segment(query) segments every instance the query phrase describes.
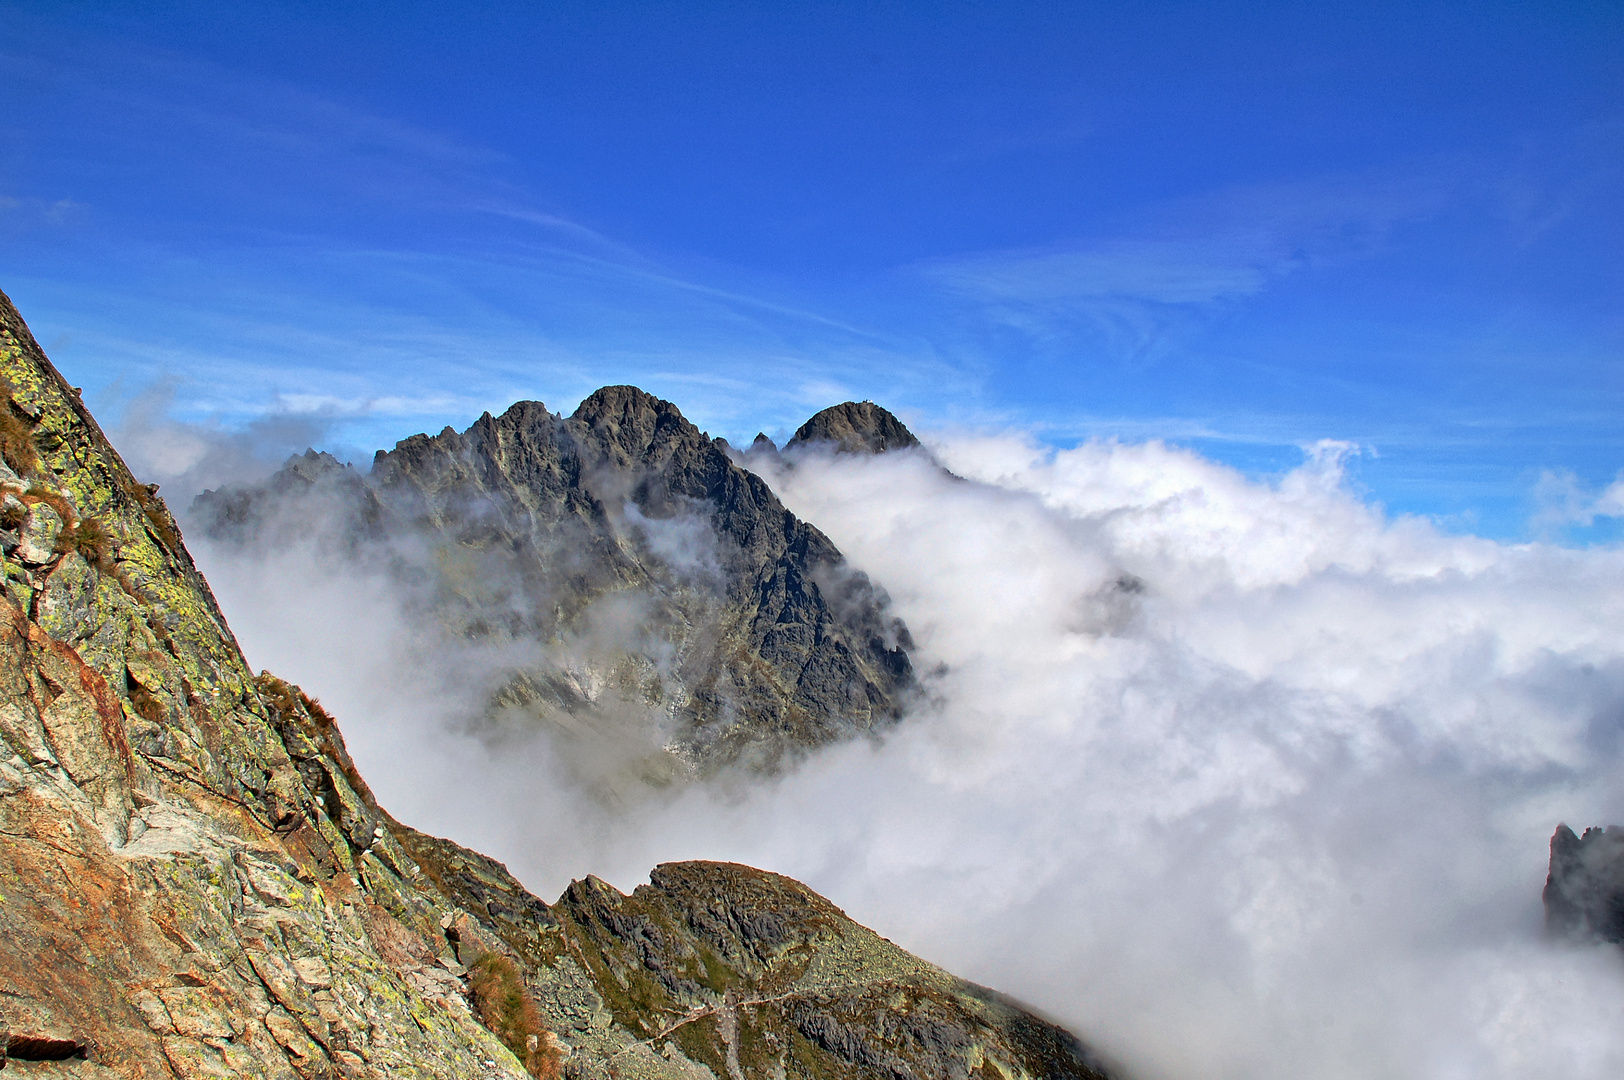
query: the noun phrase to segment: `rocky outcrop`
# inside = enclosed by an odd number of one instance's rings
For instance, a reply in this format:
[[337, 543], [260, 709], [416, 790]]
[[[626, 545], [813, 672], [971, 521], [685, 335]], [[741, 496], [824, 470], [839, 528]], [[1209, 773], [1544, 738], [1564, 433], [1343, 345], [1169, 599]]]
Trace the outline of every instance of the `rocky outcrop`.
[[0, 711], [0, 1066], [22, 1076], [348, 1078], [648, 1077], [699, 1080], [781, 1077], [1097, 1076], [1096, 1067], [1075, 1039], [992, 993], [959, 981], [882, 940], [794, 881], [742, 867], [700, 863], [665, 865], [628, 898], [589, 877], [551, 907], [530, 894], [496, 861], [401, 825], [380, 808], [350, 758], [333, 717], [297, 687], [249, 669], [157, 492], [138, 483], [0, 294]]
[[1560, 824], [1551, 839], [1549, 873], [1543, 893], [1547, 928], [1552, 934], [1577, 939], [1598, 939], [1624, 944], [1624, 828], [1587, 828], [1581, 837], [1565, 824]]
[[656, 784], [740, 762], [769, 769], [802, 750], [884, 727], [894, 721], [914, 688], [906, 628], [886, 614], [884, 594], [846, 563], [826, 536], [785, 509], [763, 479], [745, 470], [674, 407], [631, 386], [601, 388], [565, 419], [536, 402], [519, 402], [500, 416], [484, 415], [465, 431], [413, 436], [378, 454], [367, 477], [312, 451], [259, 488], [206, 493], [195, 506], [213, 535], [243, 540], [288, 498], [321, 496], [338, 507], [346, 544], [379, 541], [406, 563], [403, 576], [434, 582], [428, 601], [454, 634], [501, 649], [517, 640], [545, 647], [547, 660], [514, 670], [492, 693], [492, 712], [510, 723], [516, 714], [551, 726], [562, 744], [586, 740], [585, 760], [603, 761], [603, 745], [618, 740], [629, 771]]
[[[853, 922], [828, 901], [788, 878], [735, 864], [688, 862], [660, 865], [629, 897], [594, 877], [572, 883], [544, 920], [508, 919], [503, 937], [523, 966], [544, 1020], [572, 1045], [571, 1075], [742, 1080], [839, 1077], [934, 1078], [1002, 1077], [1099, 1078], [1108, 1075], [1097, 1057], [1070, 1035], [994, 992], [955, 978]], [[427, 837], [411, 837], [405, 845], [464, 907], [499, 919], [526, 903], [522, 889], [498, 867], [452, 852]]]
[[789, 451], [799, 448], [826, 445], [836, 452], [873, 454], [919, 446], [918, 440], [893, 414], [869, 401], [843, 403], [820, 411], [799, 428], [783, 449]]

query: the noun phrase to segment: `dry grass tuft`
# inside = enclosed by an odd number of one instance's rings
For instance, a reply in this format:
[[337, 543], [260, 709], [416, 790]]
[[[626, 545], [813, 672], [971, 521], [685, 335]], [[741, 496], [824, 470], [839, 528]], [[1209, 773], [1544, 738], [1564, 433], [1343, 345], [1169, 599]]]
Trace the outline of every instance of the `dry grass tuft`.
[[0, 377], [0, 398], [4, 399], [0, 404], [0, 455], [18, 476], [25, 476], [35, 471], [39, 463], [37, 448], [33, 436], [33, 424], [13, 406], [15, 389], [8, 380]]
[[487, 952], [478, 957], [469, 971], [470, 991], [476, 1014], [482, 1023], [514, 1053], [529, 1072], [540, 1080], [557, 1080], [560, 1074], [560, 1056], [521, 977], [518, 967], [512, 959], [496, 953]]
[[39, 460], [31, 425], [8, 406], [0, 406], [0, 454], [12, 470], [20, 476], [30, 475], [38, 468]]
[[35, 482], [20, 496], [20, 500], [27, 505], [43, 504], [49, 506], [66, 526], [71, 525], [78, 520], [77, 512], [69, 501], [59, 492]]
[[106, 573], [114, 567], [112, 537], [98, 518], [86, 518], [64, 526], [56, 539], [56, 549], [59, 553], [76, 552], [90, 565]]
[[299, 698], [308, 714], [318, 727], [332, 727], [336, 724], [336, 720], [321, 704], [318, 699], [310, 696], [300, 691]]

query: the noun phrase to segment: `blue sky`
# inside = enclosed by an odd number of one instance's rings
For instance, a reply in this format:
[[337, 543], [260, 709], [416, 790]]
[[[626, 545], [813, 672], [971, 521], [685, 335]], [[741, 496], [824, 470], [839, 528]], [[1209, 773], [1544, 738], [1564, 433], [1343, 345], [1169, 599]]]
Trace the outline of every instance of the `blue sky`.
[[1624, 487], [1598, 501], [1624, 463], [1624, 5], [1608, 4], [284, 4], [0, 5], [0, 281], [59, 365], [103, 412], [157, 392], [179, 420], [279, 432], [278, 453], [306, 436], [359, 454], [530, 396], [567, 411], [599, 384], [631, 381], [670, 399], [715, 435], [784, 434], [816, 409], [849, 397], [876, 399], [919, 425], [1020, 425], [1061, 446], [1092, 436], [1170, 439], [1260, 475], [1290, 468], [1322, 437], [1361, 444], [1354, 480], [1386, 507], [1492, 537], [1616, 541]]

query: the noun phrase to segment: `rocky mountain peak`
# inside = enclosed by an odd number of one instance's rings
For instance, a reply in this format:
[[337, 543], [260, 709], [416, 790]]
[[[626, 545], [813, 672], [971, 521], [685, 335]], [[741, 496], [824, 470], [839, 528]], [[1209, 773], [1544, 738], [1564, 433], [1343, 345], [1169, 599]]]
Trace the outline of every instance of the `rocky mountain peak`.
[[[622, 799], [644, 782], [662, 785], [734, 764], [773, 770], [813, 747], [886, 727], [897, 720], [914, 686], [906, 627], [886, 613], [886, 595], [846, 562], [826, 535], [785, 508], [765, 480], [741, 467], [671, 404], [635, 387], [611, 385], [594, 392], [566, 419], [534, 401], [518, 402], [499, 416], [483, 415], [465, 430], [415, 435], [376, 455], [371, 475], [324, 488], [326, 518], [359, 524], [343, 543], [433, 585], [423, 599], [455, 636], [489, 643], [494, 651], [521, 640], [551, 659], [507, 672], [492, 693], [488, 716], [533, 723], [562, 734], [603, 789]], [[276, 516], [262, 501], [309, 489], [302, 476], [318, 463], [307, 456], [289, 464], [300, 476], [280, 475], [254, 489], [205, 493], [193, 506], [210, 535], [252, 543], [251, 527]], [[647, 612], [639, 625], [609, 641], [591, 631], [595, 612], [617, 603], [634, 603]], [[284, 514], [302, 523], [315, 515], [293, 510]]]
[[920, 445], [918, 440], [892, 413], [870, 401], [843, 403], [818, 412], [799, 428], [784, 447], [786, 451], [796, 447], [817, 444], [830, 444], [837, 452], [876, 454]]
[[303, 455], [292, 455], [285, 464], [282, 471], [289, 476], [311, 483], [315, 483], [327, 476], [344, 471], [348, 466], [326, 451], [307, 449]]
[[606, 445], [615, 447], [623, 456], [622, 464], [649, 460], [658, 448], [674, 441], [697, 442], [703, 439], [701, 432], [682, 415], [676, 406], [634, 386], [604, 386], [582, 401], [570, 419], [592, 433]]

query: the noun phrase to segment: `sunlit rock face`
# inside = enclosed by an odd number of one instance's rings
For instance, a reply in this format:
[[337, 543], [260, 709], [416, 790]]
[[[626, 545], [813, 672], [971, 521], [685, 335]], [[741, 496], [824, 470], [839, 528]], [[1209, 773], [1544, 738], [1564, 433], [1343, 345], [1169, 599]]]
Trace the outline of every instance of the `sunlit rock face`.
[[[880, 939], [795, 881], [745, 867], [711, 862], [665, 865], [628, 898], [590, 877], [550, 906], [529, 893], [496, 861], [404, 826], [384, 811], [355, 767], [332, 716], [300, 688], [249, 668], [162, 500], [136, 480], [0, 293], [0, 874], [0, 1066], [18, 1075], [141, 1078], [409, 1078], [640, 1077], [652, 1080], [767, 1080], [774, 1077], [1103, 1076], [1079, 1041], [989, 991], [957, 980]], [[290, 490], [347, 474], [314, 454], [295, 468]], [[816, 533], [793, 531], [772, 553], [813, 545]], [[402, 480], [431, 508], [434, 486]]]
[[883, 728], [898, 717], [914, 685], [905, 627], [885, 614], [886, 598], [814, 527], [787, 511], [764, 481], [736, 464], [721, 441], [708, 438], [668, 403], [632, 387], [604, 387], [565, 419], [536, 402], [518, 402], [500, 416], [484, 415], [466, 430], [414, 436], [379, 454], [366, 477], [319, 453], [292, 459], [280, 474], [256, 488], [204, 493], [195, 507], [210, 535], [241, 544], [267, 543], [315, 518], [355, 557], [391, 559], [401, 580], [415, 584], [417, 601], [462, 643], [473, 642], [513, 659], [495, 663], [485, 722], [497, 728], [539, 723], [602, 791], [614, 797], [643, 782], [659, 785], [736, 764], [772, 770], [808, 748]]
[[848, 402], [820, 411], [799, 428], [784, 449], [788, 451], [798, 447], [828, 446], [837, 452], [873, 454], [919, 446], [918, 440], [893, 414], [871, 402]]
[[1596, 938], [1624, 945], [1624, 827], [1587, 828], [1581, 837], [1563, 823], [1552, 836], [1549, 874], [1543, 895], [1548, 930], [1557, 935], [1577, 939]]

